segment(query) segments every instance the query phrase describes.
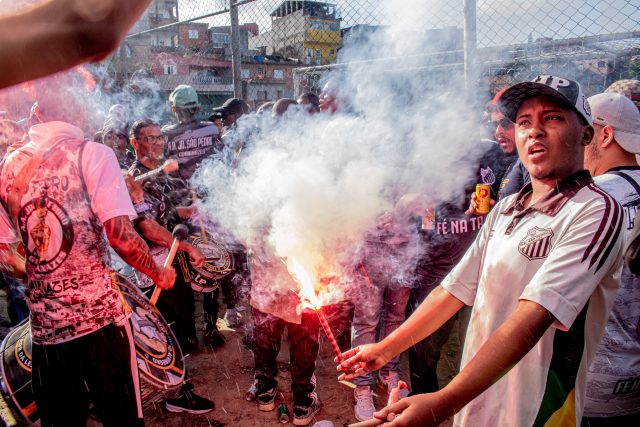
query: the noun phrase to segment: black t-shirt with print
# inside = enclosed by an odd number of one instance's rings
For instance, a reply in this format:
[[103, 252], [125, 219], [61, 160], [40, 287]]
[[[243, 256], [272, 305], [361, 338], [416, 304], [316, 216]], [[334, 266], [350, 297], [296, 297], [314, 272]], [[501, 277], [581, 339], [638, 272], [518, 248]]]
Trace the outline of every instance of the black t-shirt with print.
[[470, 163], [478, 170], [475, 179], [467, 184], [465, 193], [467, 196], [461, 201], [452, 201], [443, 203], [436, 207], [433, 229], [429, 230], [422, 230], [421, 234], [423, 246], [416, 270], [418, 282], [418, 286], [429, 290], [438, 285], [443, 278], [456, 265], [472, 242], [484, 221], [484, 216], [476, 215], [466, 215], [465, 212], [469, 206], [471, 194], [475, 192], [476, 184], [485, 183], [491, 186], [491, 198], [497, 200], [501, 181], [505, 172], [514, 159], [514, 156], [505, 155], [497, 143], [487, 140], [480, 140], [483, 155], [475, 162], [462, 159], [462, 163]]
[[[164, 174], [161, 173], [144, 181], [142, 185], [144, 193], [144, 200], [151, 206], [151, 210], [145, 213], [146, 216], [155, 220], [161, 225], [171, 231], [178, 224], [183, 222], [176, 212], [176, 207], [181, 206], [189, 206], [192, 202], [191, 190], [183, 179], [177, 176]], [[131, 166], [129, 170], [134, 177], [150, 171], [150, 169], [142, 165], [137, 159]]]

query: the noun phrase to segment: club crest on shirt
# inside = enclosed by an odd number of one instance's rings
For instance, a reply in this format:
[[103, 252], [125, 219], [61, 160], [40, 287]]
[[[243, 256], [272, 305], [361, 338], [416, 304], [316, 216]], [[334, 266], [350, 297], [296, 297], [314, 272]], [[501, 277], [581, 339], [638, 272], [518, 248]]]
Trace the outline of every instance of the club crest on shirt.
[[19, 227], [22, 235], [26, 237], [26, 255], [27, 262], [35, 266], [35, 272], [45, 274], [55, 271], [66, 259], [73, 245], [74, 237], [72, 222], [66, 211], [57, 201], [44, 195], [32, 200], [22, 207], [18, 215]]
[[536, 226], [529, 230], [526, 235], [519, 244], [518, 247], [520, 253], [530, 260], [546, 258], [549, 253], [551, 248], [551, 239], [555, 233], [549, 228], [543, 229]]
[[490, 167], [484, 168], [480, 168], [481, 179], [483, 184], [489, 185], [493, 185], [496, 181], [496, 177], [494, 173]]

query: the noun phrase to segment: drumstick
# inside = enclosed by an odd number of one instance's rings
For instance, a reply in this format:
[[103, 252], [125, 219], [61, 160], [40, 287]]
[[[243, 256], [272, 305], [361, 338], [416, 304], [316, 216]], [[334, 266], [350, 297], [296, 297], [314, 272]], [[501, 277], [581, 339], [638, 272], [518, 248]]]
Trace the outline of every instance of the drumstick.
[[161, 172], [167, 173], [171, 173], [177, 171], [179, 167], [178, 162], [174, 159], [169, 159], [164, 162], [162, 166], [142, 174], [135, 177], [133, 180], [139, 182], [158, 174]]
[[370, 427], [377, 426], [382, 424], [386, 421], [375, 418], [373, 418], [368, 420], [351, 424], [350, 424], [346, 427]]
[[[204, 227], [204, 224], [200, 215], [198, 215], [197, 219], [199, 224], [202, 243], [206, 244], [207, 240], [206, 231]], [[195, 191], [192, 191], [192, 201], [195, 205], [197, 197], [197, 196]]]
[[[188, 229], [185, 225], [181, 224], [175, 227], [172, 234], [174, 238], [173, 242], [171, 246], [170, 251], [164, 265], [165, 268], [171, 265], [179, 246], [180, 241], [184, 240], [188, 234]], [[153, 292], [152, 296], [150, 300], [150, 304], [155, 306], [159, 297], [161, 291], [162, 291], [160, 287], [156, 286]]]

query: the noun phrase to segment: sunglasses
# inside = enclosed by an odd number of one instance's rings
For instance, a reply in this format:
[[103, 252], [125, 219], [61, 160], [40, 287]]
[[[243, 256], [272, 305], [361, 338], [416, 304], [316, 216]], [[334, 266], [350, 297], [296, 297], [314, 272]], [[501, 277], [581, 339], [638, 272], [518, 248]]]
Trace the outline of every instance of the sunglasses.
[[505, 129], [512, 127], [514, 124], [507, 118], [502, 118], [502, 119], [495, 121], [491, 121], [487, 122], [486, 126], [489, 131], [494, 132], [497, 128], [499, 126]]

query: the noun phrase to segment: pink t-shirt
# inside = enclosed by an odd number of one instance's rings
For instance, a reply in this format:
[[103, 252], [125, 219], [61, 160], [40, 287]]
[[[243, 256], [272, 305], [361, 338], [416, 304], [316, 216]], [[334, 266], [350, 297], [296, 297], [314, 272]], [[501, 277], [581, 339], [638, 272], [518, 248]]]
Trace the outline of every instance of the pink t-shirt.
[[111, 149], [95, 142], [85, 141], [80, 128], [61, 122], [49, 122], [33, 126], [30, 132], [31, 142], [9, 156], [0, 174], [3, 185], [0, 189], [0, 198], [7, 204], [7, 194], [31, 157], [31, 153], [43, 153], [39, 165], [34, 170], [22, 199], [18, 219], [20, 234], [26, 250], [28, 282], [26, 294], [31, 311], [32, 341], [39, 344], [55, 344], [77, 338], [97, 330], [110, 323], [122, 323], [126, 319], [119, 295], [112, 282], [110, 273], [109, 246], [102, 224], [112, 218], [124, 215], [132, 217], [135, 213], [115, 155]]

